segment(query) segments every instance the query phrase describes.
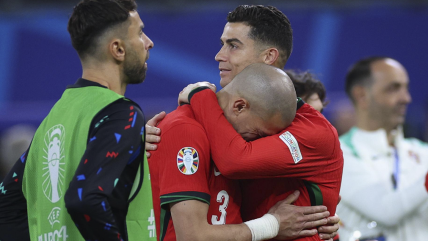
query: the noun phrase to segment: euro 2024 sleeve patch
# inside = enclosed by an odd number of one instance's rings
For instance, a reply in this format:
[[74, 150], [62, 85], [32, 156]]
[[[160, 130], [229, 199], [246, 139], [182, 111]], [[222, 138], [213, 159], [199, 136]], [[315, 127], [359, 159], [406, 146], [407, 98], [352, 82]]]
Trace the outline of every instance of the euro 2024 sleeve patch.
[[286, 132], [280, 135], [279, 137], [288, 147], [295, 163], [296, 164], [303, 159], [302, 155], [299, 148], [298, 143], [294, 136], [288, 131], [286, 131]]
[[195, 148], [191, 147], [184, 147], [178, 152], [177, 157], [177, 166], [180, 172], [186, 175], [191, 175], [197, 172], [199, 165], [199, 157], [198, 153]]

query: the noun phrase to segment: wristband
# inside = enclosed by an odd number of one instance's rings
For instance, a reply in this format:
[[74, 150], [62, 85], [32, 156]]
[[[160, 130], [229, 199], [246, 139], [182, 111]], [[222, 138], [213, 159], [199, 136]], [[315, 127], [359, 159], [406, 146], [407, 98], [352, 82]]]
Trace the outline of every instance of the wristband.
[[252, 236], [252, 241], [266, 240], [269, 239], [273, 238], [277, 236], [279, 231], [279, 223], [275, 216], [274, 216], [270, 214], [265, 214], [263, 217], [245, 222], [245, 223], [249, 228], [251, 232]]

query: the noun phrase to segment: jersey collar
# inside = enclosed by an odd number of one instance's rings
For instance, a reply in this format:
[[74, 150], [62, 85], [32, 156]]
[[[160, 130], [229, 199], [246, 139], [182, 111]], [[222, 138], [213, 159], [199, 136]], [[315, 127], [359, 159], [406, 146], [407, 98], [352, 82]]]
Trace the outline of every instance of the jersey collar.
[[305, 103], [299, 96], [297, 99], [297, 110], [305, 104]]
[[76, 83], [72, 85], [68, 85], [67, 88], [67, 89], [72, 88], [78, 88], [92, 86], [107, 88], [107, 87], [100, 84], [86, 79], [80, 78], [76, 81]]

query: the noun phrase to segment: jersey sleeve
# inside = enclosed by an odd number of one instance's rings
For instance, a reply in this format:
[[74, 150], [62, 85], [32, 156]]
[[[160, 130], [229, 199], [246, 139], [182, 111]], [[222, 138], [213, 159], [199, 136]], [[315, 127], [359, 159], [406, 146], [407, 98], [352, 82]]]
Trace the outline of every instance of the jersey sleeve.
[[27, 210], [27, 203], [22, 191], [22, 180], [25, 168], [26, 158], [27, 160], [28, 149], [18, 160], [0, 184], [0, 240], [4, 241], [21, 240], [23, 241], [30, 240], [28, 225]]
[[210, 198], [208, 184], [208, 178], [210, 162], [210, 156], [208, 140], [203, 129], [198, 125], [184, 123], [176, 125], [171, 128], [161, 135], [162, 141], [158, 144], [158, 148], [151, 158], [153, 158], [152, 162], [157, 162], [159, 173], [160, 203], [165, 209], [165, 205], [179, 201], [190, 200], [198, 200], [209, 204]]
[[[118, 108], [115, 102], [109, 106], [109, 111], [104, 110], [103, 113], [109, 112], [108, 118], [103, 119], [102, 123], [93, 130], [90, 134], [86, 150], [83, 156], [67, 191], [65, 197], [66, 206], [69, 213], [83, 237], [87, 240], [122, 240], [117, 237], [126, 237], [122, 221], [123, 217], [119, 217], [114, 215], [112, 210], [127, 207], [127, 203], [132, 183], [124, 187], [122, 178], [127, 166], [132, 165], [136, 165], [136, 158], [141, 151], [142, 143], [141, 131], [144, 125], [144, 120], [142, 112], [130, 102], [123, 102]], [[94, 123], [100, 122], [97, 118]], [[121, 192], [116, 190], [121, 187]], [[132, 176], [135, 178], [136, 171]], [[133, 181], [133, 177], [128, 177]], [[119, 193], [124, 196], [119, 197]]]
[[[216, 96], [211, 90], [203, 90], [194, 94], [191, 99], [191, 105], [196, 119], [205, 128], [210, 144], [212, 158], [221, 173], [227, 177], [235, 179], [281, 177], [310, 178], [318, 173], [322, 167], [328, 164], [331, 154], [339, 149], [338, 140], [334, 140], [334, 133], [332, 133], [330, 128], [324, 127], [320, 130], [311, 125], [302, 127], [301, 123], [295, 121], [281, 133], [271, 136], [262, 138], [251, 142], [247, 142], [236, 132], [232, 126], [226, 119], [221, 108], [218, 105]], [[342, 168], [340, 166], [331, 168]]]

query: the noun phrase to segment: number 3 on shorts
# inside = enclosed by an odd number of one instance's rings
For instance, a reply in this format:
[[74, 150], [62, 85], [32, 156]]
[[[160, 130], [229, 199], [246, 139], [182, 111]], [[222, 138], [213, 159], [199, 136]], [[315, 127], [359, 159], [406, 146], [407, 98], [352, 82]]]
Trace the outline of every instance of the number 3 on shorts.
[[219, 192], [217, 196], [217, 201], [218, 203], [222, 203], [223, 201], [223, 204], [219, 206], [219, 210], [221, 214], [220, 218], [216, 215], [212, 215], [212, 217], [211, 221], [213, 225], [221, 225], [225, 224], [227, 212], [226, 211], [229, 201], [229, 197], [228, 193], [224, 190], [223, 190]]

